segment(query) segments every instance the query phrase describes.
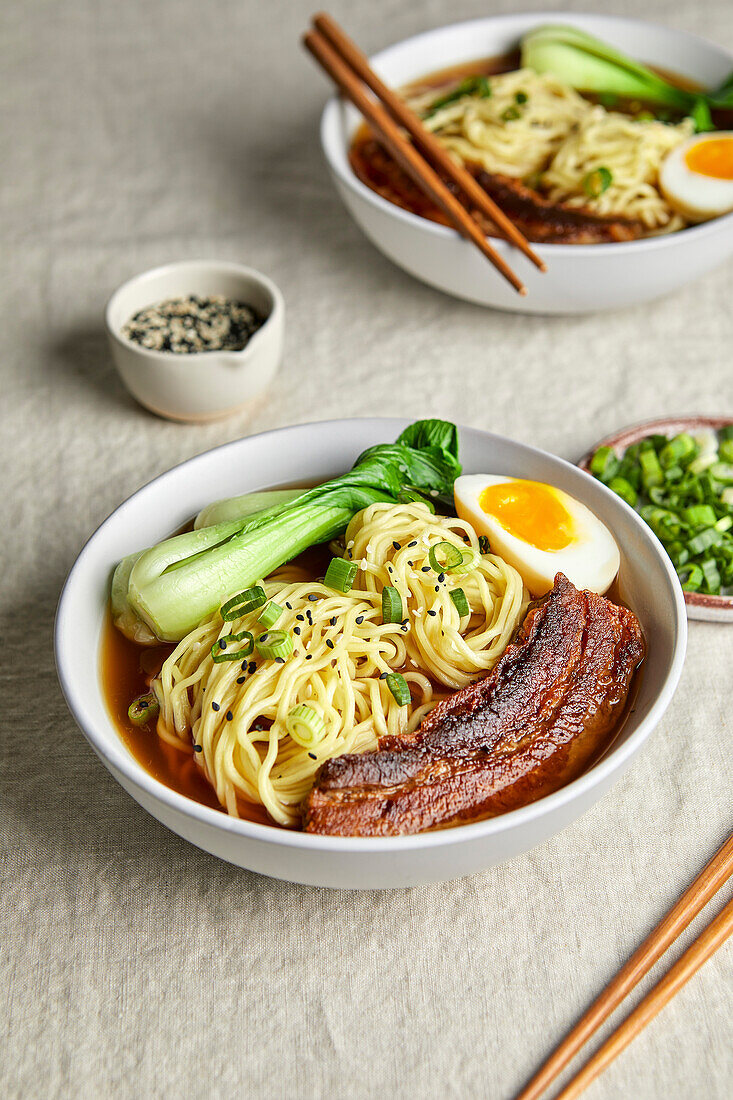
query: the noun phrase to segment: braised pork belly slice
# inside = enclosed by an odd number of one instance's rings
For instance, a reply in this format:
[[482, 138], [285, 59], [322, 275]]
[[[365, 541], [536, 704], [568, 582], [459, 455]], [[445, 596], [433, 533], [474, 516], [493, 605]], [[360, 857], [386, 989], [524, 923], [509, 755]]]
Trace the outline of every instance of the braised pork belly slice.
[[407, 835], [495, 816], [545, 797], [579, 776], [608, 744], [620, 722], [634, 673], [645, 652], [639, 621], [632, 612], [588, 591], [579, 591], [560, 572], [550, 593], [530, 608], [515, 641], [509, 645], [490, 675], [442, 701], [410, 736], [382, 739], [378, 751], [340, 756], [323, 764], [304, 806], [304, 827], [308, 832], [348, 836]]

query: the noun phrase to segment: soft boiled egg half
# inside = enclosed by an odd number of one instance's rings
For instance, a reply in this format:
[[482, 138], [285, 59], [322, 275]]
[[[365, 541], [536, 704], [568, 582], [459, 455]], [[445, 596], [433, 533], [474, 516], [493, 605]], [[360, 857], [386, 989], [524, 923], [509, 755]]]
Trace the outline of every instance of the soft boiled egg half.
[[703, 221], [733, 211], [733, 131], [717, 131], [692, 137], [678, 145], [664, 160], [660, 173], [660, 188], [670, 204], [690, 221]]
[[563, 572], [576, 587], [602, 594], [609, 588], [619, 570], [620, 556], [616, 542], [604, 524], [584, 505], [563, 491], [543, 483], [503, 476], [478, 474], [460, 476], [453, 487], [457, 514], [472, 525], [477, 533], [488, 537], [491, 551], [518, 570], [533, 597], [541, 596], [551, 589], [557, 572]]

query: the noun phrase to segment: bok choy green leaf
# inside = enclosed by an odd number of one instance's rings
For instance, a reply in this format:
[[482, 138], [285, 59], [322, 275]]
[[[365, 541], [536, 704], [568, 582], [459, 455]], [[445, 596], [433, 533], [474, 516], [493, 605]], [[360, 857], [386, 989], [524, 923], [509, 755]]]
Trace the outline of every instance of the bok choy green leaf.
[[704, 93], [692, 92], [677, 87], [647, 67], [612, 47], [575, 27], [562, 25], [547, 25], [536, 28], [523, 37], [521, 48], [521, 65], [540, 73], [550, 73], [581, 91], [641, 100], [679, 110], [701, 119], [704, 114], [700, 103], [710, 108], [733, 106], [733, 73], [717, 90]]
[[392, 444], [373, 446], [361, 455], [350, 472], [313, 489], [295, 493], [264, 494], [270, 501], [259, 500], [252, 512], [253, 501], [238, 497], [240, 513], [232, 503], [214, 514], [234, 517], [173, 537], [120, 563], [113, 578], [113, 614], [117, 625], [126, 635], [142, 640], [146, 627], [158, 640], [177, 641], [217, 609], [231, 592], [249, 587], [310, 546], [328, 541], [342, 532], [356, 513], [374, 502], [397, 502], [405, 488], [414, 488], [431, 496], [452, 500], [453, 482], [460, 472], [456, 426], [431, 419], [411, 426]]

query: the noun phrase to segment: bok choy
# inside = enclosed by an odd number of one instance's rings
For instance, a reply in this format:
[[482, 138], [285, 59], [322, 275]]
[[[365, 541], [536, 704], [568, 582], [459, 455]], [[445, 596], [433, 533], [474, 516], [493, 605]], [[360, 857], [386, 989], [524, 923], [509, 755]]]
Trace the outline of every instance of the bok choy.
[[609, 45], [574, 27], [562, 25], [539, 26], [524, 36], [521, 46], [521, 65], [541, 74], [550, 73], [578, 90], [603, 95], [635, 99], [685, 112], [695, 118], [698, 129], [713, 128], [710, 122], [710, 108], [733, 107], [733, 74], [716, 90], [704, 93], [692, 92], [675, 86], [658, 74]]
[[418, 421], [403, 432], [394, 444], [376, 445], [360, 455], [350, 473], [304, 492], [280, 491], [276, 494], [254, 494], [219, 503], [207, 515], [219, 517], [220, 521], [168, 539], [147, 550], [128, 556], [118, 566], [112, 581], [112, 609], [116, 625], [128, 636], [139, 641], [151, 640], [178, 641], [221, 605], [233, 591], [247, 588], [312, 545], [326, 542], [340, 534], [355, 514], [372, 503], [417, 499], [424, 493], [428, 500], [441, 498], [452, 503], [453, 482], [460, 472], [456, 426], [442, 420]]

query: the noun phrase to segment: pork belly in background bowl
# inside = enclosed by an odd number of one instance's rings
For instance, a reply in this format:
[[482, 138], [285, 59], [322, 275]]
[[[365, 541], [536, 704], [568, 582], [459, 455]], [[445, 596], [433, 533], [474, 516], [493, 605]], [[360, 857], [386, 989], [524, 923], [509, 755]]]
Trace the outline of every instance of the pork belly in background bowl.
[[[632, 306], [670, 293], [722, 263], [733, 253], [733, 213], [663, 236], [598, 244], [537, 244], [533, 247], [547, 264], [547, 273], [540, 273], [518, 250], [502, 240], [493, 240], [495, 247], [526, 284], [529, 294], [521, 298], [500, 276], [474, 246], [446, 227], [393, 204], [359, 180], [350, 163], [349, 150], [362, 118], [352, 106], [334, 97], [326, 104], [321, 121], [321, 141], [329, 169], [341, 199], [363, 232], [387, 257], [420, 280], [457, 297], [486, 306], [519, 312], [573, 314]], [[429, 31], [382, 50], [370, 60], [385, 83], [397, 89], [444, 68], [512, 52], [529, 30], [540, 25], [561, 23], [577, 27], [643, 62], [709, 88], [721, 83], [733, 69], [733, 56], [719, 46], [683, 32], [637, 20], [593, 15], [535, 13], [482, 18]]]
[[61, 684], [76, 721], [108, 770], [148, 812], [190, 842], [234, 864], [277, 878], [316, 885], [349, 888], [395, 888], [454, 878], [493, 866], [540, 844], [580, 817], [609, 790], [647, 740], [672, 699], [682, 667], [686, 638], [685, 607], [678, 579], [660, 543], [636, 513], [600, 483], [567, 462], [528, 446], [477, 429], [459, 429], [460, 458], [466, 474], [491, 472], [552, 484], [588, 506], [613, 534], [620, 551], [619, 597], [638, 616], [648, 648], [633, 707], [615, 740], [589, 770], [560, 790], [521, 808], [479, 822], [407, 836], [343, 837], [296, 831], [233, 817], [185, 796], [154, 778], [127, 748], [109, 711], [100, 673], [100, 645], [106, 625], [110, 573], [121, 558], [170, 535], [213, 499], [300, 482], [317, 483], [347, 470], [367, 447], [396, 438], [409, 421], [381, 418], [330, 421], [287, 428], [239, 440], [189, 460], [150, 483], [123, 503], [92, 536], [72, 569], [60, 602], [56, 627], [56, 657]]

